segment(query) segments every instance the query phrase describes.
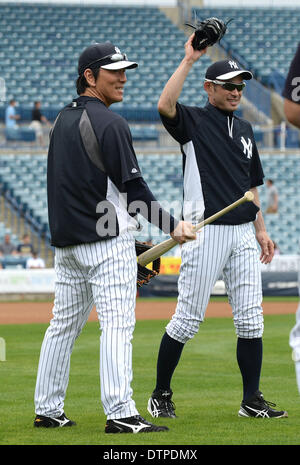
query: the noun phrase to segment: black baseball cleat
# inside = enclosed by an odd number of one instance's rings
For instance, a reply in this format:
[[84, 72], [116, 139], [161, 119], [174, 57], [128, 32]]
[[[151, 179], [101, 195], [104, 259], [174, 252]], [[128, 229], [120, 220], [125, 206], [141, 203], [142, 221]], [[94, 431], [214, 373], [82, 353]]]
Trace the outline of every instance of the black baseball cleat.
[[147, 409], [153, 418], [157, 417], [163, 417], [176, 418], [175, 409], [175, 405], [171, 399], [173, 394], [172, 390], [156, 390], [158, 391], [153, 391], [152, 395], [148, 401]]
[[164, 426], [159, 426], [152, 424], [139, 415], [125, 418], [107, 420], [105, 428], [105, 433], [147, 433], [168, 431], [168, 428]]
[[73, 421], [67, 418], [64, 412], [61, 416], [57, 417], [49, 417], [40, 415], [36, 415], [36, 417], [34, 421], [34, 426], [37, 427], [43, 427], [47, 428], [62, 427], [73, 426], [77, 424]]
[[279, 411], [272, 408], [276, 406], [276, 404], [265, 400], [262, 393], [258, 390], [248, 401], [242, 401], [240, 409], [237, 416], [243, 417], [266, 418], [279, 418], [288, 417], [288, 413], [285, 411]]

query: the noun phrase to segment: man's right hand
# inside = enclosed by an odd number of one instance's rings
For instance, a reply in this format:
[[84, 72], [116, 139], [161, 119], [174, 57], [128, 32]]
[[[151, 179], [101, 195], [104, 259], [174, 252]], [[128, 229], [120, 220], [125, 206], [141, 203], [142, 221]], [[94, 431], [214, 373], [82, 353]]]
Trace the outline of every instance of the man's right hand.
[[194, 226], [190, 223], [185, 221], [180, 221], [174, 230], [171, 234], [171, 236], [174, 240], [180, 244], [182, 244], [188, 241], [195, 240], [196, 238], [196, 234], [194, 230]]

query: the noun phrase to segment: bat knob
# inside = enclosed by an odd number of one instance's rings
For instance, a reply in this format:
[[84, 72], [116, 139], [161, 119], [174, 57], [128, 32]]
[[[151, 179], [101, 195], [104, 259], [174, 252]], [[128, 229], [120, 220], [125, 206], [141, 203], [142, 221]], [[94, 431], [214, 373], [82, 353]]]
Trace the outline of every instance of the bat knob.
[[244, 199], [247, 201], [253, 201], [254, 197], [254, 195], [251, 191], [247, 191], [244, 195]]

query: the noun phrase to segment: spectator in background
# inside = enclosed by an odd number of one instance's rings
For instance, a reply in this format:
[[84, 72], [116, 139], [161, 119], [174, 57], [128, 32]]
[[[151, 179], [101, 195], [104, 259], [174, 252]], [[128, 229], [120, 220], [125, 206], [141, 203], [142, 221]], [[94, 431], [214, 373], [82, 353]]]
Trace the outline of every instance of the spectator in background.
[[11, 242], [10, 234], [5, 234], [4, 238], [4, 242], [0, 245], [0, 252], [1, 256], [14, 255], [18, 254], [16, 248]]
[[37, 252], [33, 250], [32, 255], [30, 258], [29, 257], [26, 263], [26, 268], [29, 269], [41, 269], [45, 268], [45, 263], [43, 259], [39, 257]]
[[22, 239], [24, 241], [17, 246], [17, 251], [20, 256], [31, 256], [32, 253], [34, 248], [31, 242], [29, 234], [25, 233]]
[[34, 103], [34, 107], [32, 111], [32, 121], [29, 127], [33, 129], [34, 130], [36, 134], [36, 138], [39, 145], [43, 145], [43, 123], [46, 124], [50, 125], [49, 121], [47, 119], [41, 112], [41, 102], [39, 101], [35, 101]]
[[277, 213], [278, 211], [278, 191], [272, 179], [267, 179], [266, 184], [268, 190], [267, 195], [268, 196], [267, 201], [267, 205], [266, 214], [270, 214]]
[[20, 115], [17, 114], [15, 106], [16, 106], [16, 101], [13, 99], [11, 99], [7, 108], [6, 107], [5, 116], [5, 124], [7, 129], [18, 129], [17, 120], [21, 119], [20, 118]]

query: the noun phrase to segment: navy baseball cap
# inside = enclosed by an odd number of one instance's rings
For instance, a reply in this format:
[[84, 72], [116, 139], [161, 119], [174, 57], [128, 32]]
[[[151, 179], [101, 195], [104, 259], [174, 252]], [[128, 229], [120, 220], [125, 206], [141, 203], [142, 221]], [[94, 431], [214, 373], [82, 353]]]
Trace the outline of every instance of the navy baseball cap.
[[243, 74], [243, 79], [250, 80], [253, 76], [251, 72], [247, 70], [242, 69], [236, 61], [232, 59], [217, 61], [207, 68], [205, 76], [206, 79], [214, 80], [218, 79], [225, 80], [231, 79], [239, 75]]
[[95, 43], [87, 47], [81, 54], [78, 61], [78, 74], [81, 75], [88, 68], [94, 68], [98, 67], [110, 70], [116, 70], [128, 68], [134, 68], [138, 66], [137, 62], [132, 62], [128, 60], [126, 54], [122, 53], [119, 48], [115, 46], [110, 42], [106, 42], [104, 43]]

